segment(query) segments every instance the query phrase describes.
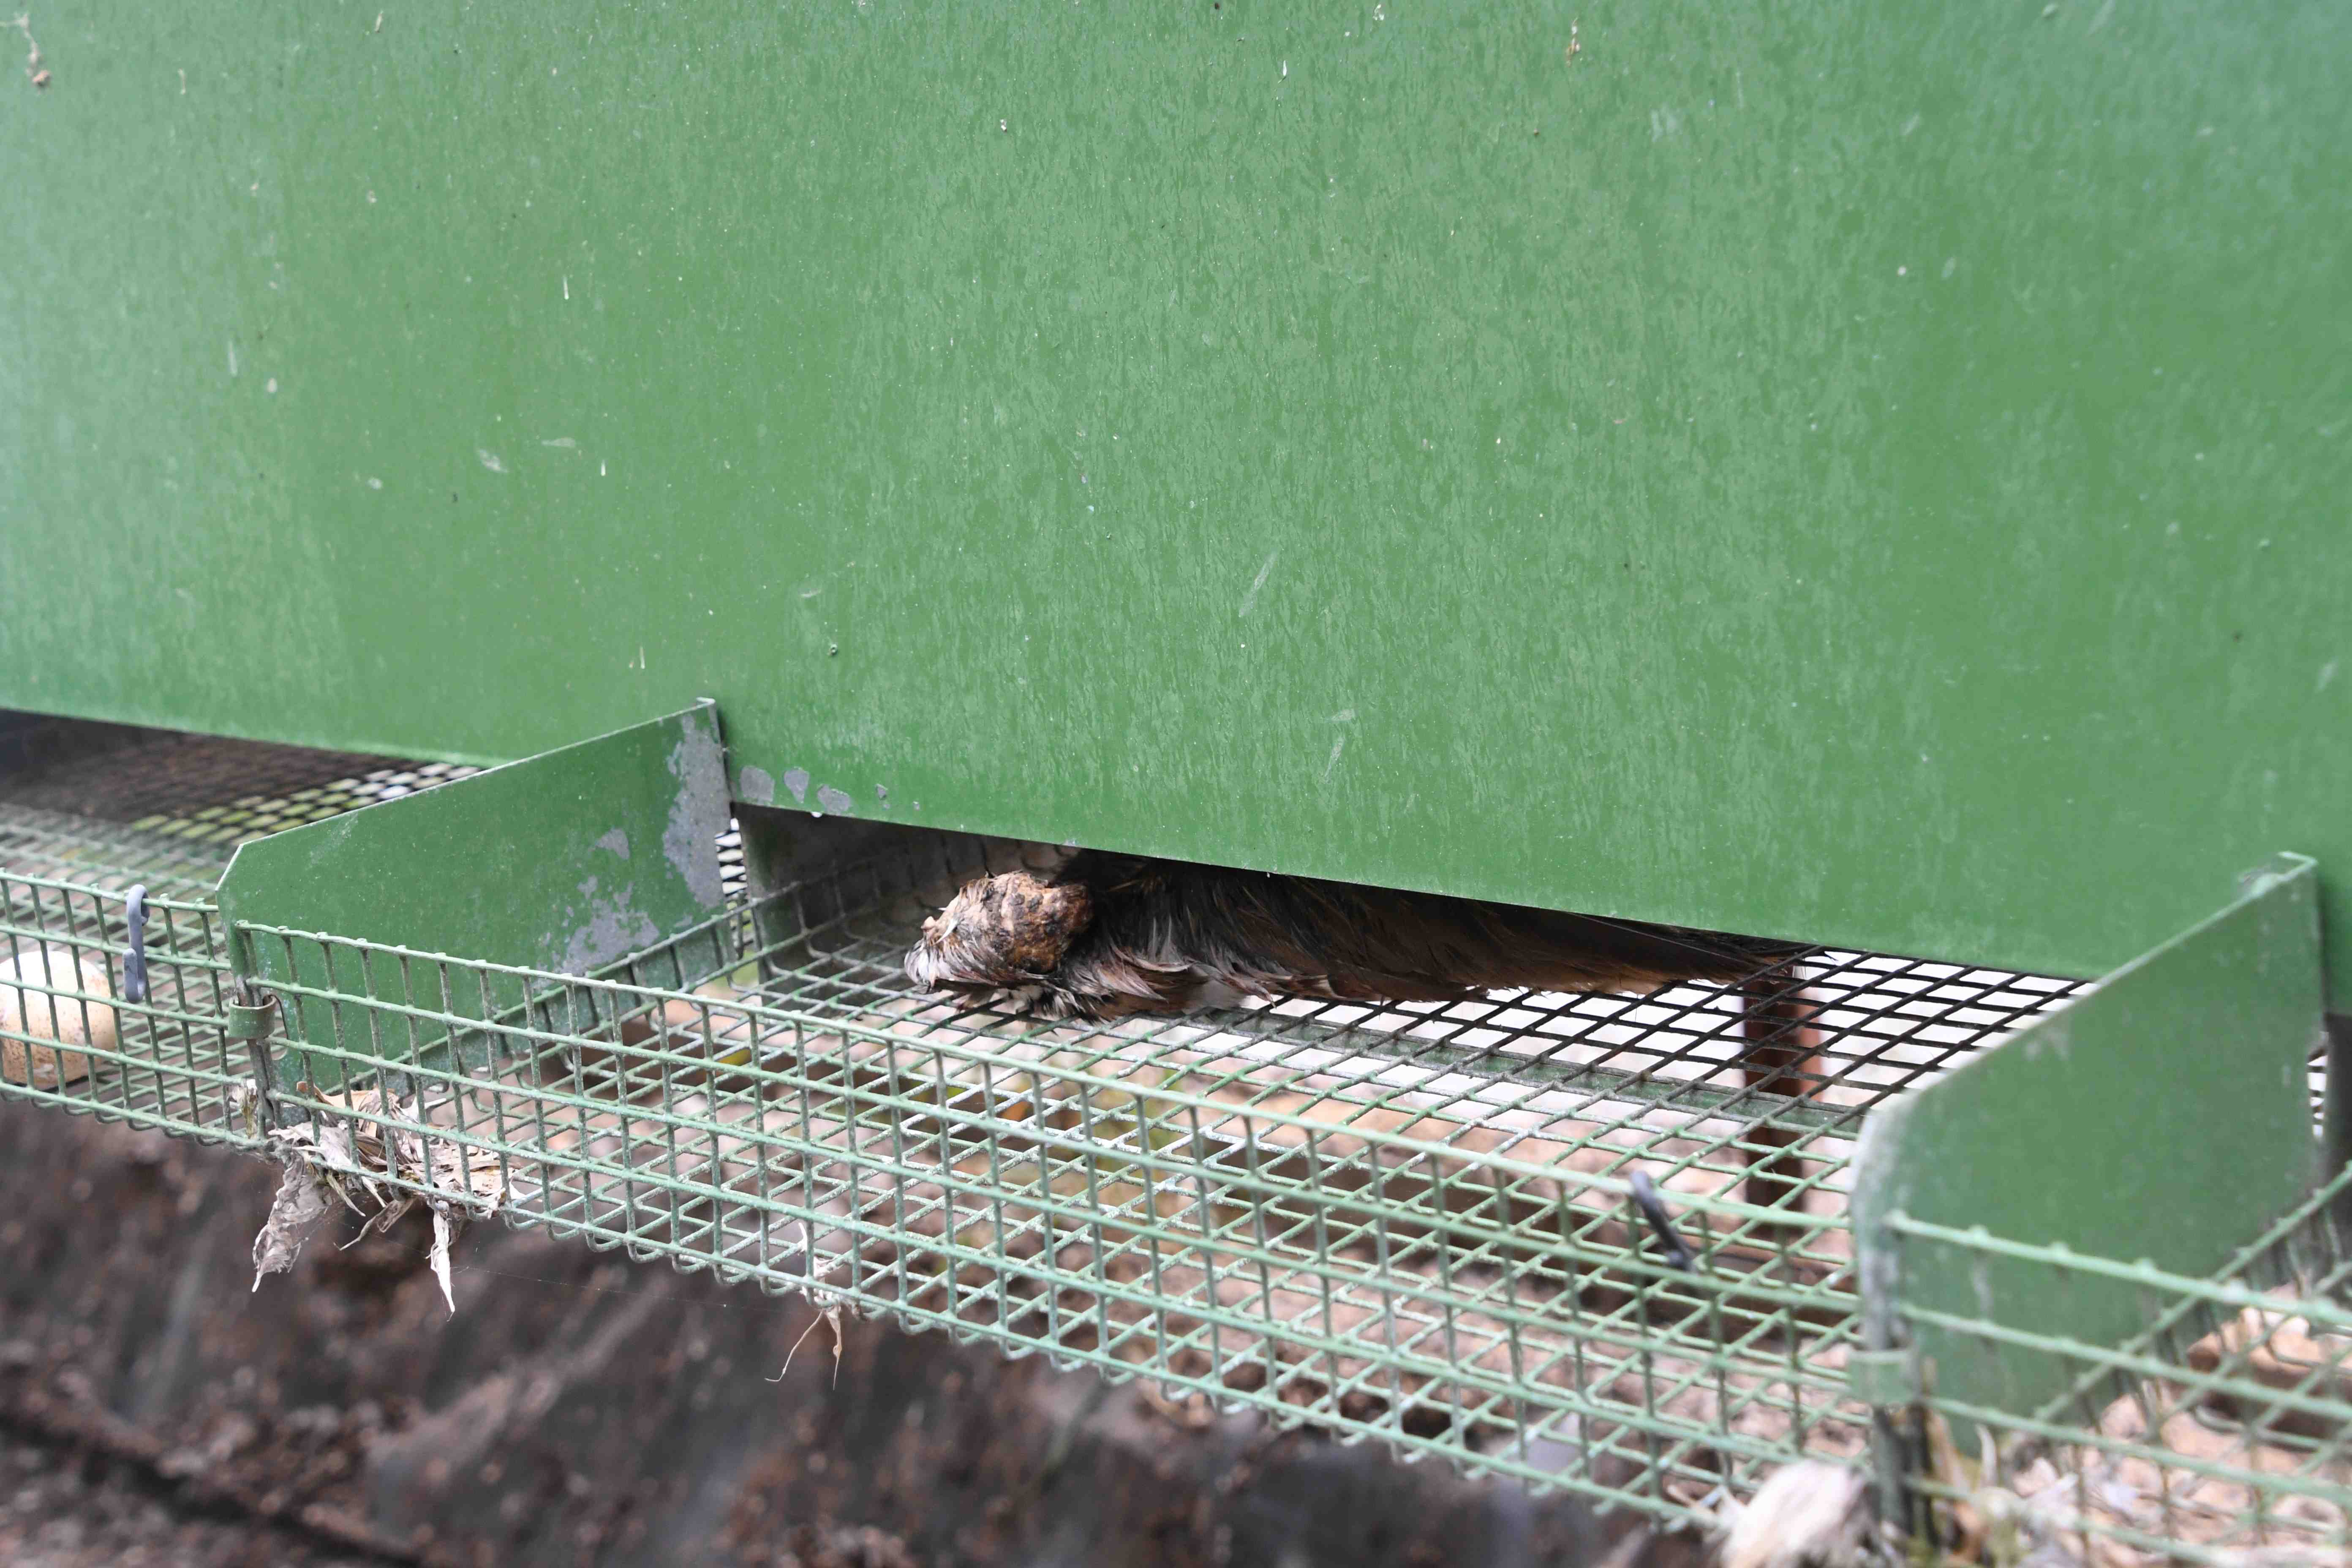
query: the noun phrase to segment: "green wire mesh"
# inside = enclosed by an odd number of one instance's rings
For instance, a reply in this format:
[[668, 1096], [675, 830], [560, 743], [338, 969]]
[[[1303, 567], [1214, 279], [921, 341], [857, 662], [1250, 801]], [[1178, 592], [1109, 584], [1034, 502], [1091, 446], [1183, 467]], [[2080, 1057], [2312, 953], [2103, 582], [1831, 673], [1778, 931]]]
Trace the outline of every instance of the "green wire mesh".
[[2347, 1169], [2208, 1279], [1895, 1217], [1901, 1247], [1950, 1247], [1974, 1258], [2026, 1264], [2085, 1289], [2119, 1284], [2139, 1293], [2145, 1327], [2117, 1346], [2088, 1345], [1990, 1321], [1904, 1306], [1900, 1317], [1971, 1337], [2004, 1357], [2055, 1358], [2067, 1373], [2065, 1391], [2029, 1415], [2003, 1412], [1928, 1394], [1924, 1404], [1937, 1424], [1917, 1490], [1936, 1501], [1942, 1543], [1965, 1550], [1971, 1536], [2011, 1531], [2010, 1552], [2042, 1547], [2085, 1564], [2177, 1562], [2227, 1565], [2342, 1563], [2352, 1546], [2352, 1310], [2343, 1302], [2352, 1268], [2331, 1215], [2352, 1182]]
[[[1235, 1406], [1628, 1506], [1666, 1521], [1696, 1520], [1801, 1453], [1862, 1460], [1870, 1415], [1845, 1389], [1857, 1319], [1845, 1199], [1853, 1142], [1870, 1105], [1940, 1072], [2078, 989], [2074, 983], [1839, 951], [1806, 954], [1760, 1005], [1756, 988], [1682, 987], [1653, 997], [1500, 995], [1476, 1005], [1378, 1007], [1315, 1002], [1106, 1026], [1047, 1025], [912, 994], [898, 962], [918, 922], [963, 879], [1050, 850], [933, 833], [755, 900], [742, 891], [740, 853], [722, 844], [735, 899], [722, 917], [591, 976], [561, 975], [261, 925], [239, 934], [285, 951], [284, 1012], [267, 1059], [226, 1035], [225, 932], [206, 893], [235, 837], [289, 815], [234, 780], [235, 821], [197, 795], [169, 808], [126, 799], [122, 824], [0, 799], [0, 995], [22, 998], [5, 1037], [31, 1047], [79, 1038], [87, 1071], [46, 1073], [34, 1055], [0, 1076], [1, 1093], [259, 1150], [292, 1128], [350, 1129], [390, 1150], [381, 1184], [745, 1281], [1129, 1376], [1192, 1415]], [[149, 1001], [118, 1001], [131, 882], [148, 887]], [[1636, 1171], [1654, 1180], [1696, 1262], [1678, 1269], [1628, 1194]], [[311, 802], [362, 799], [359, 784], [306, 778]], [[369, 770], [394, 788], [428, 787], [435, 776], [391, 763]], [[1784, 1064], [1759, 1075], [1750, 1050], [1762, 1041]]]

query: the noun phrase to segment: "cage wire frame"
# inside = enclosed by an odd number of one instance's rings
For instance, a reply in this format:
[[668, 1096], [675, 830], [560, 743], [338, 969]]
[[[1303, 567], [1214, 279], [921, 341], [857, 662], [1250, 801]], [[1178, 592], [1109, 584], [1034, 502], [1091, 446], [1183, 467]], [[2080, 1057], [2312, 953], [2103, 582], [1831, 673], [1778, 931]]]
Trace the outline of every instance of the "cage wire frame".
[[[2124, 1284], [2140, 1294], [2145, 1326], [2120, 1344], [2098, 1345], [1911, 1303], [1895, 1291], [1895, 1317], [1906, 1329], [1931, 1324], [2002, 1352], [2058, 1358], [2068, 1374], [2064, 1388], [2037, 1409], [2020, 1415], [1925, 1391], [1917, 1407], [1933, 1432], [1913, 1489], [1934, 1506], [1937, 1533], [1947, 1546], [2006, 1527], [2014, 1554], [2049, 1546], [2082, 1563], [2173, 1561], [2231, 1568], [2255, 1563], [2342, 1563], [2352, 1550], [2352, 1260], [2333, 1212], [2352, 1187], [2352, 1166], [2336, 1173], [2213, 1274], [2205, 1278], [1893, 1215], [1899, 1247], [1947, 1247], [1972, 1258], [2025, 1264], [2067, 1280]], [[1973, 1454], [1948, 1441], [1952, 1430], [1974, 1426], [1983, 1433]]]
[[[919, 919], [969, 876], [1051, 858], [1043, 847], [939, 834], [751, 898], [734, 834], [721, 841], [730, 904], [713, 920], [584, 977], [250, 923], [236, 940], [276, 943], [305, 983], [280, 985], [268, 1096], [250, 1049], [223, 1026], [234, 983], [222, 919], [208, 896], [230, 847], [199, 810], [119, 824], [13, 803], [0, 791], [0, 998], [20, 999], [0, 1037], [35, 1053], [0, 1068], [0, 1093], [259, 1152], [280, 1149], [271, 1128], [346, 1126], [421, 1156], [375, 1173], [379, 1185], [670, 1263], [1129, 1377], [1186, 1419], [1237, 1408], [1633, 1509], [1663, 1525], [1705, 1523], [1798, 1456], [1865, 1464], [1872, 1412], [1848, 1391], [1844, 1361], [1860, 1341], [1845, 1196], [1853, 1142], [1871, 1105], [1937, 1075], [2083, 989], [2081, 982], [1818, 950], [1744, 987], [1682, 986], [1652, 997], [1496, 995], [1474, 1004], [1381, 1007], [1293, 999], [1255, 1009], [1102, 1025], [1048, 1024], [913, 993], [898, 960]], [[131, 885], [146, 884], [147, 1001], [121, 997]], [[1653, 1179], [1696, 1266], [1677, 1268], [1632, 1194], [1636, 1171]], [[87, 1073], [43, 1083], [37, 1053], [78, 1037]], [[323, 1091], [299, 1074], [306, 1061], [334, 1063], [345, 1087]], [[280, 815], [247, 791], [246, 822]]]

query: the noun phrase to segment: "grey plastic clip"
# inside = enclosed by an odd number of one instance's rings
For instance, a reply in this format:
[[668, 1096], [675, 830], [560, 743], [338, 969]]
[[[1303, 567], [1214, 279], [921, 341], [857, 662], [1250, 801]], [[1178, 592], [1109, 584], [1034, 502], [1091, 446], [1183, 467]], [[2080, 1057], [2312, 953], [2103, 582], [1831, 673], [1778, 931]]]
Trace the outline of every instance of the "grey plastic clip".
[[128, 931], [128, 949], [122, 966], [122, 995], [129, 1003], [144, 1004], [150, 999], [144, 930], [147, 916], [146, 889], [142, 883], [129, 889], [125, 907], [125, 915]]

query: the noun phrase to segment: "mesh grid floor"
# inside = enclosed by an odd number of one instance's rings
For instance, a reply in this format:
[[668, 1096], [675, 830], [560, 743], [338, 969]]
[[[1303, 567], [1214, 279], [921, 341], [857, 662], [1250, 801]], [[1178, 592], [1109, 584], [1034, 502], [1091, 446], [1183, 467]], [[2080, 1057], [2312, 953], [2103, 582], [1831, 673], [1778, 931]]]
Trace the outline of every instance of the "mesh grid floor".
[[[374, 1121], [492, 1169], [505, 1215], [780, 1289], [816, 1289], [848, 1306], [1154, 1379], [1164, 1398], [1203, 1408], [1236, 1403], [1680, 1517], [1797, 1452], [1858, 1453], [1864, 1412], [1845, 1396], [1843, 1361], [1855, 1332], [1843, 1196], [1853, 1142], [1870, 1105], [1935, 1076], [2082, 988], [2079, 983], [1854, 952], [1816, 951], [1744, 987], [1682, 987], [1650, 997], [1530, 995], [1385, 1009], [1311, 1001], [1112, 1026], [1047, 1025], [911, 994], [899, 960], [917, 923], [966, 877], [1053, 851], [929, 835], [878, 860], [834, 870], [585, 982], [250, 927], [257, 940], [314, 945], [334, 982], [288, 999], [346, 1074], [394, 1092], [371, 1109], [302, 1083], [286, 1100], [315, 1117]], [[199, 787], [159, 808], [152, 779], [114, 808], [126, 823], [0, 800], [0, 868], [10, 952], [75, 951], [120, 968], [123, 888], [147, 882], [154, 992], [81, 1082], [0, 1089], [254, 1145], [247, 1058], [219, 1030], [226, 967], [206, 893], [236, 837], [448, 777], [385, 762], [339, 780], [304, 773], [281, 804], [190, 743], [153, 750]], [[1656, 1181], [1698, 1266], [1671, 1268], [1625, 1193], [1636, 1169]], [[46, 984], [97, 1005], [115, 988], [72, 985], [70, 962]]]

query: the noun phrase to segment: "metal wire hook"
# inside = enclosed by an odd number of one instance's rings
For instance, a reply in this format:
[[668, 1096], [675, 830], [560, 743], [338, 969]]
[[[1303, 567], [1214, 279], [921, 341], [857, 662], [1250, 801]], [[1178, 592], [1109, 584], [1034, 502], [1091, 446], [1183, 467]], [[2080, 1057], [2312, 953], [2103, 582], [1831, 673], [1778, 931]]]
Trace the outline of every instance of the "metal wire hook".
[[1635, 1203], [1665, 1250], [1668, 1263], [1673, 1267], [1685, 1271], [1694, 1270], [1697, 1257], [1680, 1237], [1652, 1178], [1644, 1172], [1637, 1169], [1631, 1173], [1629, 1179]]

